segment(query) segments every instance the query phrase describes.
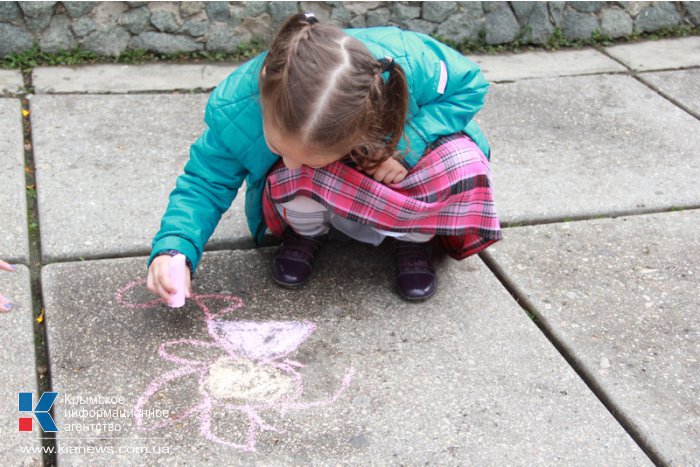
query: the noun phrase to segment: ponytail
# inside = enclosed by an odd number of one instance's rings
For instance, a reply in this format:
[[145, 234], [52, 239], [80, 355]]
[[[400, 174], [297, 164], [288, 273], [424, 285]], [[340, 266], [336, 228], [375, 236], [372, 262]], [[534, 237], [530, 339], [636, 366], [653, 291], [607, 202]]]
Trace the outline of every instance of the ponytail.
[[290, 126], [290, 116], [298, 112], [299, 103], [295, 101], [294, 97], [291, 93], [279, 92], [282, 90], [289, 89], [294, 86], [290, 81], [291, 63], [294, 63], [293, 59], [299, 55], [299, 48], [302, 41], [310, 39], [312, 26], [316, 21], [311, 20], [305, 13], [300, 13], [290, 17], [286, 20], [273, 40], [263, 64], [259, 78], [259, 87], [263, 96], [274, 96], [275, 112], [269, 112], [266, 116], [273, 124], [283, 130], [288, 130]]

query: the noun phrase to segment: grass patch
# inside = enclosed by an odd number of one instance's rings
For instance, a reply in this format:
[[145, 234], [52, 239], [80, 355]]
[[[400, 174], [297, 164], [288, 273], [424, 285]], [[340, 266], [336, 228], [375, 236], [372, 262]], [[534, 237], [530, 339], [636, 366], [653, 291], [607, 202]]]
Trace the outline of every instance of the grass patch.
[[617, 44], [630, 43], [646, 40], [655, 40], [678, 37], [696, 36], [700, 34], [700, 26], [693, 26], [683, 25], [664, 29], [651, 33], [634, 33], [618, 39], [613, 39], [604, 35], [599, 31], [595, 31], [590, 38], [577, 40], [567, 39], [560, 28], [556, 28], [544, 44], [534, 44], [528, 38], [532, 32], [526, 29], [521, 30], [517, 37], [510, 44], [492, 45], [486, 44], [482, 33], [478, 40], [466, 40], [460, 44], [433, 34], [433, 37], [464, 54], [496, 54], [508, 52], [513, 52], [517, 53], [528, 50], [557, 50], [565, 48], [579, 48], [595, 46], [609, 46]]
[[266, 50], [267, 46], [260, 40], [254, 40], [248, 43], [241, 44], [236, 51], [232, 53], [201, 51], [167, 54], [148, 51], [140, 49], [127, 49], [120, 55], [115, 57], [98, 55], [93, 52], [85, 50], [79, 47], [71, 50], [52, 53], [41, 51], [38, 44], [34, 44], [32, 48], [20, 53], [12, 54], [0, 59], [0, 68], [11, 69], [30, 70], [39, 66], [67, 66], [104, 63], [129, 64], [138, 64], [154, 62], [193, 63], [226, 62], [243, 62]]

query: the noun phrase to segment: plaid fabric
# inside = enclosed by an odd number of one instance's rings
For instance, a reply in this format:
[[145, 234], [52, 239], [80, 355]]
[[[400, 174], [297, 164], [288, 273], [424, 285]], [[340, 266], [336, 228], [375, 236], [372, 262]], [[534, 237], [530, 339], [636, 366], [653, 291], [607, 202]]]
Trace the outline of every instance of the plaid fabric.
[[273, 204], [287, 202], [299, 195], [308, 197], [322, 204], [336, 214], [353, 221], [394, 232], [415, 232], [435, 234], [449, 255], [457, 259], [463, 259], [478, 252], [502, 238], [499, 220], [495, 212], [489, 163], [478, 147], [469, 137], [462, 133], [440, 138], [428, 148], [421, 159], [400, 183], [385, 185], [339, 161], [319, 169], [303, 167], [289, 171], [280, 160], [271, 170], [268, 176], [263, 199], [263, 212], [268, 227], [275, 236], [281, 237], [287, 226]]

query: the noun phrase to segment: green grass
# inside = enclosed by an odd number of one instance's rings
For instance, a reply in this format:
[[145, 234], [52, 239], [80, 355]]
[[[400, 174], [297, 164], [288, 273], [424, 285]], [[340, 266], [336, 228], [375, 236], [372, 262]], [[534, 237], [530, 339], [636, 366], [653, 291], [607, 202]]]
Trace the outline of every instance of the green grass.
[[32, 48], [23, 52], [10, 55], [1, 59], [0, 62], [3, 68], [18, 69], [25, 69], [32, 68], [43, 65], [71, 65], [88, 62], [92, 59], [96, 58], [95, 54], [78, 49], [69, 52], [47, 53], [40, 50], [38, 44], [34, 44]]
[[684, 25], [665, 29], [652, 33], [634, 33], [623, 38], [613, 39], [604, 35], [599, 31], [595, 31], [590, 38], [579, 40], [570, 40], [565, 37], [563, 32], [560, 28], [556, 28], [545, 44], [532, 44], [527, 38], [530, 32], [526, 29], [521, 30], [513, 42], [500, 45], [486, 45], [483, 33], [477, 41], [466, 40], [460, 44], [433, 34], [432, 36], [464, 54], [495, 54], [507, 52], [521, 52], [525, 50], [556, 50], [564, 48], [579, 48], [595, 46], [608, 46], [616, 44], [636, 42], [643, 40], [656, 40], [674, 37], [682, 37], [700, 35], [700, 26], [688, 26]]
[[0, 68], [11, 69], [30, 70], [39, 66], [65, 66], [104, 63], [138, 64], [152, 62], [167, 62], [188, 63], [211, 62], [241, 62], [253, 57], [265, 50], [266, 46], [261, 40], [254, 40], [248, 43], [240, 45], [236, 51], [232, 53], [202, 51], [167, 54], [152, 52], [139, 49], [127, 49], [118, 57], [101, 56], [81, 48], [51, 53], [41, 51], [38, 44], [34, 44], [32, 48], [23, 52], [9, 55], [0, 59]]

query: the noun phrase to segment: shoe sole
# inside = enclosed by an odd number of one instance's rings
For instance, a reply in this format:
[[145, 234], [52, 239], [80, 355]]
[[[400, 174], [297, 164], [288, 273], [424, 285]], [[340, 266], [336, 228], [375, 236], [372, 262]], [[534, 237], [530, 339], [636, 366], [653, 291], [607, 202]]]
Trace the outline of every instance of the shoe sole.
[[416, 302], [420, 302], [425, 301], [433, 297], [436, 293], [437, 291], [437, 287], [431, 294], [423, 297], [411, 297], [405, 296], [400, 293], [397, 290], [397, 293], [400, 297], [406, 301], [414, 303]]
[[297, 284], [291, 284], [277, 280], [276, 278], [272, 277], [275, 283], [284, 288], [292, 290], [292, 289], [296, 289], [300, 288], [304, 285], [309, 282], [311, 278]]

